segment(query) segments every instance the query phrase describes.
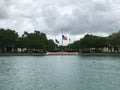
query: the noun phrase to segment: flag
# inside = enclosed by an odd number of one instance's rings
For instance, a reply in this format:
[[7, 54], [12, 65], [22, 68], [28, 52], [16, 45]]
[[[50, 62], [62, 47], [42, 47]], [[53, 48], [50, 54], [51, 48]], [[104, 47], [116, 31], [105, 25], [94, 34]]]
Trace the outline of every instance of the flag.
[[60, 43], [59, 42], [56, 38], [55, 41], [56, 43]]
[[62, 34], [62, 39], [65, 40], [67, 40], [67, 37], [63, 35]]

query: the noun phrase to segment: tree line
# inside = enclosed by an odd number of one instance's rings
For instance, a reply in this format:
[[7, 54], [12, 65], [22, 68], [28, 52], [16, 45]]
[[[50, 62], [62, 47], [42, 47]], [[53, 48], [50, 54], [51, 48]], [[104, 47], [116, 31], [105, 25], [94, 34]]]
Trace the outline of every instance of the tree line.
[[22, 53], [25, 47], [26, 48], [26, 52], [29, 51], [33, 50], [31, 51], [34, 52], [32, 51], [36, 52], [45, 51], [47, 50], [54, 49], [56, 44], [54, 42], [52, 39], [49, 40], [46, 35], [47, 34], [42, 33], [39, 31], [34, 31], [33, 33], [29, 33], [25, 31], [23, 35], [21, 36], [19, 36], [17, 32], [15, 30], [5, 29], [1, 28], [0, 31], [0, 52], [17, 52], [17, 49], [20, 48]]
[[108, 52], [120, 52], [120, 31], [115, 33], [113, 33], [106, 37], [98, 36], [90, 34], [86, 34], [84, 37], [79, 40], [72, 43], [66, 46], [61, 47], [63, 46], [60, 45], [59, 47], [57, 44], [55, 44], [54, 40], [50, 39], [47, 38], [46, 34], [39, 31], [34, 31], [33, 33], [29, 33], [25, 31], [23, 35], [19, 36], [17, 32], [15, 30], [5, 29], [1, 28], [0, 31], [0, 52], [18, 52], [18, 48], [22, 49], [21, 50], [21, 52], [36, 52], [53, 51], [60, 51], [62, 47], [63, 49], [63, 50], [72, 52], [71, 51], [85, 52], [87, 53], [92, 52], [102, 52], [106, 50]]
[[70, 47], [70, 49], [82, 52], [83, 53], [97, 52], [101, 53], [99, 52], [120, 52], [120, 30], [119, 32], [113, 33], [106, 37], [98, 36], [90, 34], [86, 34], [84, 37], [77, 41], [73, 42], [73, 43], [68, 45], [67, 47]]

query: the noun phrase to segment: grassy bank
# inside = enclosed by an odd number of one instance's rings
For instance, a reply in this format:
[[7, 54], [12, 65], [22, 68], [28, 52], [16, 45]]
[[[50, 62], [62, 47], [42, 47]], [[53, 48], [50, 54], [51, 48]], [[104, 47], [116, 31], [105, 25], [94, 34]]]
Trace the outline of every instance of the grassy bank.
[[42, 56], [46, 55], [46, 53], [0, 53], [0, 56]]
[[120, 53], [80, 53], [80, 55], [84, 55], [93, 56], [120, 56]]

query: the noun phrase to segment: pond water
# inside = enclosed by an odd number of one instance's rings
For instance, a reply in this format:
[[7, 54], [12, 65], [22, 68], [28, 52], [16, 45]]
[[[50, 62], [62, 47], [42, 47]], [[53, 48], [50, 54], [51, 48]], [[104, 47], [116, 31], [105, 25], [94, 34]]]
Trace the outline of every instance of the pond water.
[[72, 56], [0, 56], [0, 90], [120, 90], [120, 57], [118, 56], [84, 56], [74, 55]]

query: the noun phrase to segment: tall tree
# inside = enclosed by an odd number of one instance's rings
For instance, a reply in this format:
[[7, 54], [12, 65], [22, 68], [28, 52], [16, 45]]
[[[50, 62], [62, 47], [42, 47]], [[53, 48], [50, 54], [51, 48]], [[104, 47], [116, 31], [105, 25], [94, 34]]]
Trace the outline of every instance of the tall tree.
[[33, 49], [45, 49], [47, 45], [47, 38], [45, 34], [40, 32], [41, 31], [35, 31], [32, 33], [24, 32], [23, 36], [22, 34], [22, 39], [24, 40], [25, 46], [26, 48]]
[[119, 47], [120, 49], [120, 30], [119, 32], [113, 33], [112, 34], [108, 36], [108, 45], [111, 49], [114, 48], [114, 52], [117, 51], [118, 52]]
[[11, 52], [11, 49], [14, 48], [14, 47], [16, 43], [17, 37], [18, 39], [18, 35], [14, 30], [6, 29], [0, 29], [0, 45], [1, 51], [6, 52]]

